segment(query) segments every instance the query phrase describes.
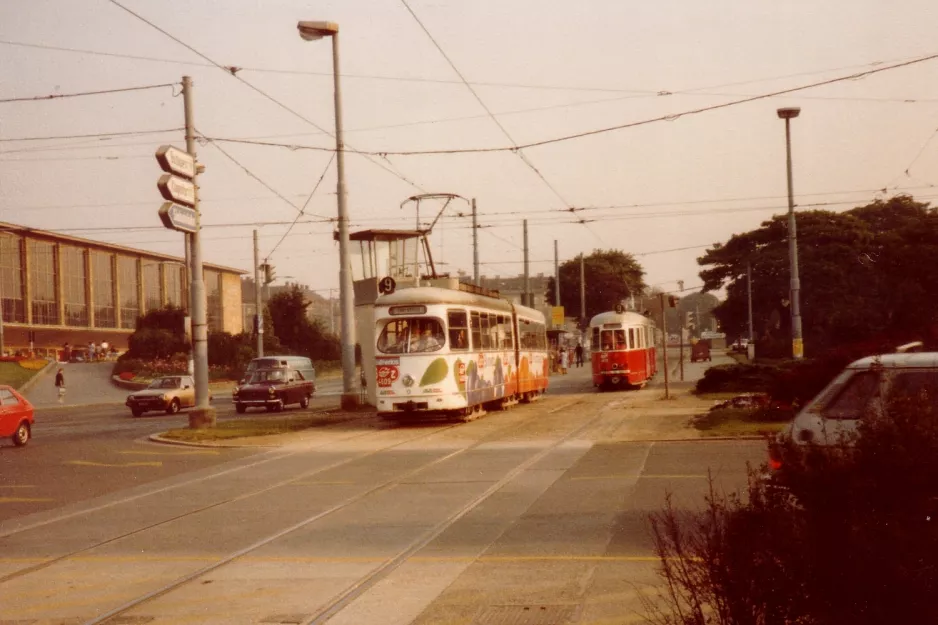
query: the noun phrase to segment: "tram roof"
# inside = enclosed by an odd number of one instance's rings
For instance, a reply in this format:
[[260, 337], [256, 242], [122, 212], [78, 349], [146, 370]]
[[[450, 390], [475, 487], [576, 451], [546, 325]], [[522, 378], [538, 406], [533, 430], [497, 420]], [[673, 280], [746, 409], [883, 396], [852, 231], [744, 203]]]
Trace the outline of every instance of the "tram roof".
[[532, 308], [513, 304], [505, 299], [458, 290], [435, 287], [413, 287], [399, 289], [392, 293], [378, 296], [374, 306], [407, 305], [423, 304], [427, 305], [446, 304], [472, 306], [489, 308], [498, 311], [511, 312], [512, 308], [523, 316], [541, 320], [545, 319], [544, 314]]
[[405, 230], [383, 229], [370, 229], [351, 233], [348, 238], [352, 241], [392, 241], [405, 239], [418, 238], [427, 233], [421, 230]]
[[590, 326], [612, 323], [639, 324], [638, 325], [651, 323], [654, 326], [654, 322], [651, 318], [633, 311], [626, 311], [622, 313], [618, 313], [614, 311], [608, 311], [595, 315], [590, 322]]

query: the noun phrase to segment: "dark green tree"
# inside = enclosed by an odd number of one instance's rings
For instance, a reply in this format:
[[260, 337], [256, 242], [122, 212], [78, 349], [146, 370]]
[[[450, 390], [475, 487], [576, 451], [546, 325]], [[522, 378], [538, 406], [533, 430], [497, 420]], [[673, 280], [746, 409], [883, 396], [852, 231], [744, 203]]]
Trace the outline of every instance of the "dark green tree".
[[269, 300], [267, 306], [268, 315], [275, 335], [286, 351], [306, 355], [315, 360], [338, 360], [341, 353], [338, 339], [327, 334], [321, 325], [310, 320], [307, 312], [310, 302], [306, 300], [301, 290], [295, 286], [293, 289], [275, 294]]
[[[796, 213], [801, 287], [801, 304], [806, 344], [816, 349], [876, 338], [927, 338], [935, 331], [936, 313], [928, 294], [938, 290], [938, 265], [930, 261], [938, 251], [938, 213], [907, 196], [899, 196], [840, 213], [816, 210]], [[705, 291], [726, 287], [727, 299], [713, 310], [723, 328], [731, 337], [748, 334], [746, 266], [751, 263], [754, 325], [757, 338], [787, 341], [790, 336], [788, 227], [786, 215], [777, 215], [752, 231], [735, 235], [726, 243], [714, 246], [698, 259]]]
[[[584, 257], [586, 322], [596, 314], [614, 309], [615, 305], [633, 296], [637, 298], [645, 291], [644, 270], [632, 255], [618, 250], [594, 250], [592, 254]], [[568, 316], [580, 315], [580, 259], [578, 257], [560, 264], [560, 298]], [[547, 301], [552, 305], [557, 305], [554, 296], [554, 277], [548, 279]]]
[[186, 353], [190, 350], [185, 331], [186, 310], [170, 305], [162, 308], [150, 311], [138, 318], [135, 330], [128, 340], [128, 357], [149, 360], [159, 358], [168, 358], [179, 353]]

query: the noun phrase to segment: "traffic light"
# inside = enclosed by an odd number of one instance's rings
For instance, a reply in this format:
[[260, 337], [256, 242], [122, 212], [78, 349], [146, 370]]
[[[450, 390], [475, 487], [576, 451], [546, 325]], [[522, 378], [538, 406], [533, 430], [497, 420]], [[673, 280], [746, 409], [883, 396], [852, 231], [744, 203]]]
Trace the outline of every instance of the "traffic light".
[[688, 329], [695, 329], [697, 324], [696, 321], [696, 313], [693, 311], [687, 311], [686, 314], [686, 320], [685, 324]]
[[269, 285], [271, 283], [276, 279], [276, 275], [273, 266], [265, 262], [262, 266], [264, 273], [264, 281], [265, 285]]

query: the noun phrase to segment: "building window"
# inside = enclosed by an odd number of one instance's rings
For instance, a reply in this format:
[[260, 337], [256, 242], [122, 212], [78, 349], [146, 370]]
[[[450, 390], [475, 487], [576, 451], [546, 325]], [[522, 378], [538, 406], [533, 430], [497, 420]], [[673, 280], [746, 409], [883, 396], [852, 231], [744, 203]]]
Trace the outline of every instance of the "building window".
[[160, 280], [160, 263], [156, 261], [143, 260], [144, 307], [145, 313], [162, 307], [161, 289]]
[[121, 324], [122, 328], [134, 329], [140, 312], [140, 303], [138, 297], [138, 289], [139, 285], [137, 272], [138, 260], [134, 258], [119, 256], [117, 260], [120, 291]]
[[56, 295], [55, 244], [46, 241], [28, 240], [28, 252], [30, 260], [30, 282], [32, 294], [32, 323], [38, 325], [57, 325], [59, 321]]
[[23, 267], [21, 249], [21, 237], [9, 234], [2, 234], [0, 238], [0, 297], [2, 297], [2, 317], [5, 322], [13, 322], [24, 323], [26, 319], [23, 292]]
[[87, 298], [86, 296], [87, 278], [85, 260], [85, 250], [75, 247], [62, 245], [60, 249], [65, 317], [65, 325], [81, 327], [89, 326]]
[[185, 268], [175, 263], [168, 262], [163, 264], [165, 277], [165, 296], [166, 304], [184, 309], [188, 308], [183, 297], [183, 285], [185, 281]]
[[92, 270], [94, 289], [95, 327], [116, 328], [116, 318], [114, 298], [114, 276], [112, 262], [112, 255], [99, 251], [92, 251]]
[[204, 270], [204, 277], [207, 307], [206, 316], [208, 330], [214, 332], [222, 331], [222, 306], [220, 273], [216, 271]]

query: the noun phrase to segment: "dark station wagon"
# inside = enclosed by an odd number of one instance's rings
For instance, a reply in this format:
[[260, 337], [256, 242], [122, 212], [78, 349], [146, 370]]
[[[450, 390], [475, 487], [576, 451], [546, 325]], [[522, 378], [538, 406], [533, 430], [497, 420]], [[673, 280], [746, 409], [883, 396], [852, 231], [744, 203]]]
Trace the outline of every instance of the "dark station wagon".
[[237, 413], [244, 413], [248, 407], [264, 407], [268, 411], [280, 411], [289, 404], [298, 404], [302, 408], [307, 408], [315, 390], [314, 382], [306, 379], [301, 371], [288, 367], [257, 369], [249, 373], [244, 381], [233, 390], [233, 400]]

